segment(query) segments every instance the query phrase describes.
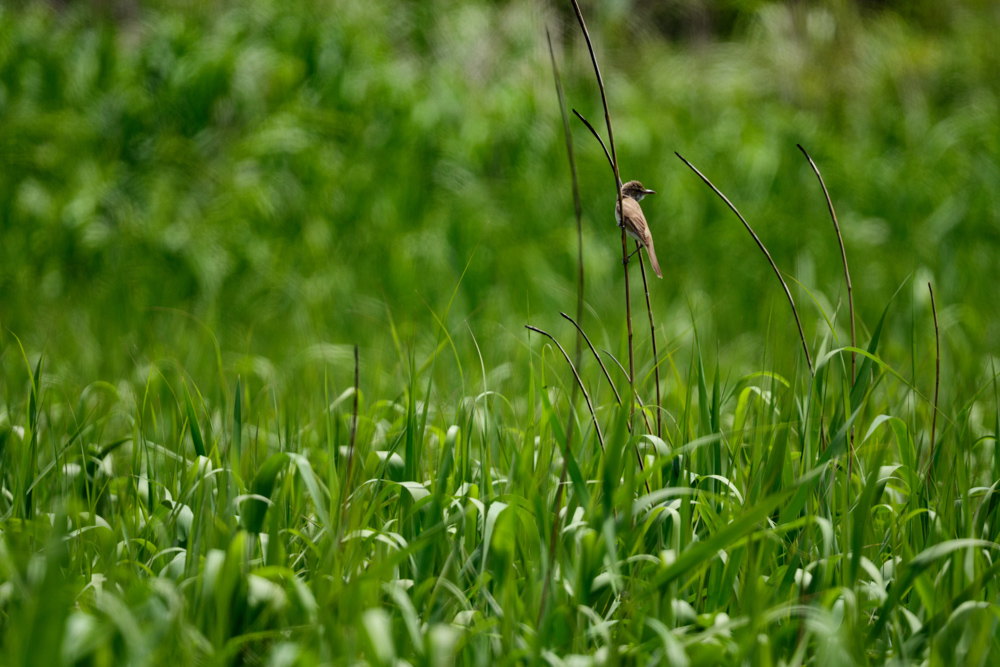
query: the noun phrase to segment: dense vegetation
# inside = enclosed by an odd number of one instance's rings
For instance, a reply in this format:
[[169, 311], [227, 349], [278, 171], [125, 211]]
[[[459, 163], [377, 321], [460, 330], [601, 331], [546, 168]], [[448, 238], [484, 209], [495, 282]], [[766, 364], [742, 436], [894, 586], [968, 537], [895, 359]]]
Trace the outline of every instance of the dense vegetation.
[[[1000, 281], [1000, 52], [994, 47], [1000, 12], [992, 3], [918, 4], [926, 10], [753, 2], [720, 4], [715, 36], [670, 30], [645, 2], [585, 6], [607, 83], [623, 174], [659, 191], [643, 202], [666, 276], [649, 284], [657, 331], [662, 409], [659, 413], [645, 304], [632, 264], [637, 393], [647, 408], [631, 416], [628, 380], [609, 355], [581, 357], [585, 401], [559, 348], [524, 324], [550, 331], [574, 358], [577, 332], [558, 313], [576, 311], [577, 240], [568, 164], [545, 35], [551, 29], [569, 104], [600, 125], [603, 114], [587, 52], [569, 8], [526, 2], [252, 2], [179, 8], [163, 1], [107, 15], [96, 4], [0, 6], [0, 651], [10, 664], [228, 663], [611, 664], [991, 663], [997, 660], [1000, 406], [993, 357], [1000, 331], [995, 285]], [[611, 220], [614, 192], [601, 147], [574, 121], [574, 146], [582, 196], [586, 310], [581, 323], [593, 342], [628, 366], [619, 235]], [[744, 227], [672, 153], [687, 157], [733, 199], [760, 234], [793, 289], [816, 373], [810, 373], [784, 294]], [[856, 381], [840, 252], [815, 175], [794, 144], [815, 156], [835, 201], [851, 268], [857, 317]], [[354, 343], [360, 346], [360, 391], [354, 392]]]

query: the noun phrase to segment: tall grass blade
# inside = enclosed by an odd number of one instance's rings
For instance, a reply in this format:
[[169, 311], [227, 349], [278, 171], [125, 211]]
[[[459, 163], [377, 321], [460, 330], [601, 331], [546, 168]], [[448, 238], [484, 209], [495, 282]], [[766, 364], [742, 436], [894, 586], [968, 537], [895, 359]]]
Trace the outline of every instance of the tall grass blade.
[[193, 445], [197, 456], [202, 457], [206, 456], [206, 451], [200, 427], [197, 418], [195, 409], [185, 381], [183, 385], [186, 413]]

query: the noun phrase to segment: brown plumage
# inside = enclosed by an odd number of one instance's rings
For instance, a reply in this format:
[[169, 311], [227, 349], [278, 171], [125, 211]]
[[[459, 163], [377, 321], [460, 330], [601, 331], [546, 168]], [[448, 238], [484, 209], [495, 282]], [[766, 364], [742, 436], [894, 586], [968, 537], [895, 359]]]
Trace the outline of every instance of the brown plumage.
[[646, 249], [652, 267], [658, 278], [662, 278], [662, 273], [655, 254], [653, 240], [639, 202], [646, 194], [655, 194], [655, 191], [644, 188], [639, 181], [632, 180], [622, 186], [622, 203], [625, 213], [623, 224], [621, 212], [616, 200], [616, 220], [619, 226], [624, 228], [629, 236], [639, 242], [640, 245]]

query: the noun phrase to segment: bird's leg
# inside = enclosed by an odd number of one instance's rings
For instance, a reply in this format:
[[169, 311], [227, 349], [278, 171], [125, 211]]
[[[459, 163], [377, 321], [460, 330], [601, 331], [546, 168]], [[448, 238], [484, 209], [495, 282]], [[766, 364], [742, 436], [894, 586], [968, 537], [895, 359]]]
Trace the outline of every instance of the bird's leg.
[[637, 246], [637, 248], [625, 258], [623, 260], [623, 266], [626, 266], [628, 264], [631, 257], [633, 255], [640, 250], [641, 246]]

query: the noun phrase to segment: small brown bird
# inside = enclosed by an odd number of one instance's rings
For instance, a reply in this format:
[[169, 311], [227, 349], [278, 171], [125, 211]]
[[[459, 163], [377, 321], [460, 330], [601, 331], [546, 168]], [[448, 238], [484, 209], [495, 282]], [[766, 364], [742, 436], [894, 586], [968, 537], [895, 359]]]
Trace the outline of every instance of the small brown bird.
[[647, 189], [637, 180], [632, 180], [622, 185], [622, 206], [625, 212], [624, 221], [616, 200], [615, 216], [619, 227], [623, 227], [629, 236], [637, 241], [646, 251], [653, 269], [657, 276], [662, 279], [662, 273], [655, 254], [653, 240], [639, 202], [648, 194], [655, 194], [655, 191]]

